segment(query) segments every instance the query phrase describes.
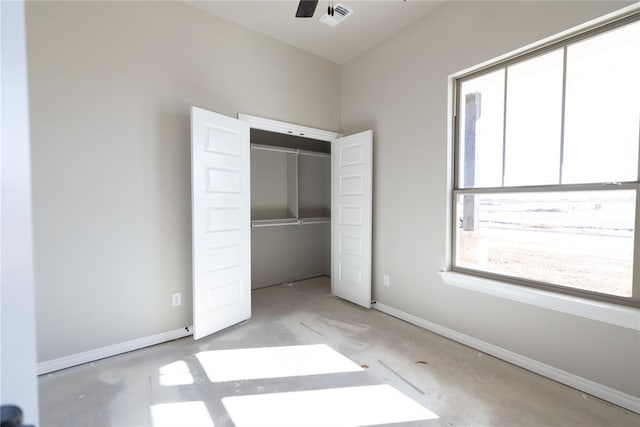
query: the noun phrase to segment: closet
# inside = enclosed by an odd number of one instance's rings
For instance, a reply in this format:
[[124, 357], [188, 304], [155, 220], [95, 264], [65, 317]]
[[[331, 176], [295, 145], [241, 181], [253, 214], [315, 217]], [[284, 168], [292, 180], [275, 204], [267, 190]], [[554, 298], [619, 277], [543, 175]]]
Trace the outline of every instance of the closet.
[[266, 131], [258, 129], [250, 129], [251, 151], [251, 253], [252, 289], [324, 275], [331, 275], [331, 143], [304, 137]]
[[337, 133], [241, 114], [236, 119], [192, 106], [191, 117], [192, 272], [194, 340], [251, 318], [251, 289], [323, 275], [331, 275], [331, 291], [335, 295], [365, 307], [371, 305], [372, 165], [372, 131], [366, 131], [343, 137]]

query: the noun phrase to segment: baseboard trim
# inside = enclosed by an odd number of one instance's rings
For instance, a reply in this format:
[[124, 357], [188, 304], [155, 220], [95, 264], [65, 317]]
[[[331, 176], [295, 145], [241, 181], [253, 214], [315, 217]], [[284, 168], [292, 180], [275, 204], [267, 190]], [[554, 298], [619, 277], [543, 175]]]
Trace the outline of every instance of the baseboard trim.
[[378, 302], [371, 307], [377, 310], [458, 342], [518, 366], [607, 401], [640, 414], [640, 398], [622, 392], [579, 376], [532, 359], [440, 325]]
[[173, 330], [116, 344], [103, 347], [50, 360], [38, 363], [38, 375], [45, 374], [78, 365], [91, 362], [124, 353], [184, 337], [192, 335], [192, 326]]

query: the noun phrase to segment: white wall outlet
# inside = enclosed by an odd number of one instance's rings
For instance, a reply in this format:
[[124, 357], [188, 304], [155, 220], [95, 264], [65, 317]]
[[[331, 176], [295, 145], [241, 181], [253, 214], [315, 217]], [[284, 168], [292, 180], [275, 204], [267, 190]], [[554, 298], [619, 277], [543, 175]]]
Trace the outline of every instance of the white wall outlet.
[[174, 307], [177, 306], [181, 305], [181, 293], [173, 293], [172, 298], [172, 304]]
[[387, 287], [391, 286], [390, 285], [390, 276], [388, 274], [384, 274], [383, 277], [383, 285]]

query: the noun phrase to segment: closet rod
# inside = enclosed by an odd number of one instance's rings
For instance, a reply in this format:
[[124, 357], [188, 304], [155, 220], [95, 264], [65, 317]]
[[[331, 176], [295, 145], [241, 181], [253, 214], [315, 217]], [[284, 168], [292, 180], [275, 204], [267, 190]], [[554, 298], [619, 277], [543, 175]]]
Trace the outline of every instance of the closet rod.
[[323, 157], [331, 157], [331, 153], [317, 152], [308, 150], [280, 147], [273, 146], [256, 143], [251, 143], [251, 148], [269, 151], [283, 152], [287, 153], [305, 155]]
[[251, 143], [251, 148], [269, 151], [283, 152], [288, 153], [296, 154], [300, 151], [298, 149], [294, 149], [283, 147], [277, 147], [271, 146], [255, 143]]
[[289, 219], [285, 219], [281, 220], [253, 220], [251, 223], [252, 228], [269, 227], [279, 226], [298, 225], [300, 224], [300, 221], [296, 219], [291, 220]]
[[330, 217], [314, 217], [316, 218], [311, 218], [301, 219], [301, 225], [312, 224], [321, 224], [330, 223], [331, 221]]
[[271, 227], [278, 226], [301, 225], [319, 224], [330, 223], [331, 221], [330, 217], [311, 217], [309, 218], [290, 219], [276, 220], [255, 220], [251, 221], [252, 228]]
[[317, 152], [306, 150], [299, 149], [299, 154], [304, 155], [329, 158], [331, 157], [331, 153]]

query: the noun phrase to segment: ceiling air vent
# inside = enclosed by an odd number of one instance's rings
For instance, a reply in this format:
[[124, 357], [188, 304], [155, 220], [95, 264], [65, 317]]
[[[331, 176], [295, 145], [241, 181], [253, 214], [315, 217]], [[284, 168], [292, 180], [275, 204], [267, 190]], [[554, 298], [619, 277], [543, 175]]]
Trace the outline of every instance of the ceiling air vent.
[[334, 10], [334, 15], [332, 16], [326, 14], [320, 18], [320, 21], [332, 27], [335, 27], [343, 21], [353, 14], [353, 10], [347, 6], [340, 3], [336, 3]]

